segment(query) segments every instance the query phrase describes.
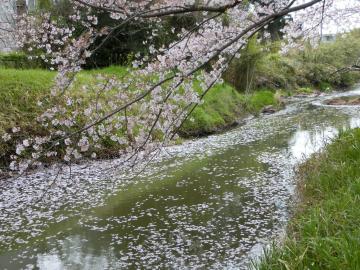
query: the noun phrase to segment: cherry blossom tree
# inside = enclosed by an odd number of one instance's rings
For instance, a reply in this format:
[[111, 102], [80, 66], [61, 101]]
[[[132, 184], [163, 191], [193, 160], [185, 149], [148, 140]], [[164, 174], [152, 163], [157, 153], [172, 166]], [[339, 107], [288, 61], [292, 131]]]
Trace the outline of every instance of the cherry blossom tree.
[[[40, 166], [43, 159], [57, 157], [69, 162], [86, 156], [95, 158], [97, 153], [103, 147], [101, 141], [108, 140], [119, 145], [118, 156], [125, 162], [133, 163], [156, 154], [162, 147], [170, 143], [176, 136], [183, 123], [216, 82], [221, 82], [222, 75], [234, 58], [240, 57], [240, 51], [246, 45], [248, 40], [261, 31], [266, 33], [268, 26], [291, 13], [293, 19], [287, 23], [284, 29], [284, 50], [292, 45], [292, 40], [302, 37], [314, 37], [314, 33], [318, 34], [318, 27], [331, 9], [333, 0], [281, 0], [277, 1], [217, 0], [201, 1], [185, 0], [75, 0], [72, 3], [72, 13], [68, 18], [56, 17], [47, 12], [19, 17], [17, 26], [18, 46], [24, 48], [33, 57], [39, 57], [58, 72], [49, 100], [39, 101], [39, 106], [43, 106], [43, 112], [37, 119], [44, 129], [37, 135], [30, 137], [21, 136], [17, 126], [2, 136], [4, 141], [16, 137], [17, 145], [10, 166], [13, 171], [23, 171], [32, 166]], [[76, 75], [89, 57], [107, 43], [115, 32], [131, 22], [144, 22], [160, 24], [164, 18], [172, 16], [196, 15], [198, 19], [196, 25], [188, 29], [170, 29], [177, 38], [169, 44], [155, 45], [154, 38], [159, 34], [156, 28], [144, 41], [150, 50], [148, 55], [138, 54], [126, 74], [121, 77], [99, 74], [96, 79], [96, 84], [91, 86], [85, 85], [81, 88], [86, 95], [74, 91], [74, 85], [79, 83]], [[116, 24], [98, 26], [99, 16], [108, 14]]]

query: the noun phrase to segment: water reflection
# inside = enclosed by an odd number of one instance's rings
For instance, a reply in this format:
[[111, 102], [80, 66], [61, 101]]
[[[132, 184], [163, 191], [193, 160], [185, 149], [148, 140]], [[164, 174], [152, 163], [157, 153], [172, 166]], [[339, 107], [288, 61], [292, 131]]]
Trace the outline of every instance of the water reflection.
[[64, 269], [65, 266], [64, 265], [58, 255], [39, 254], [37, 257], [37, 267], [41, 270], [50, 269], [55, 270], [59, 270]]
[[360, 118], [356, 118], [352, 117], [350, 120], [350, 128], [353, 128], [351, 129], [355, 128], [360, 127]]
[[312, 154], [319, 151], [335, 137], [338, 135], [340, 130], [345, 130], [360, 127], [360, 118], [351, 117], [346, 123], [339, 122], [337, 128], [333, 126], [327, 126], [317, 127], [313, 130], [303, 130], [300, 125], [298, 129], [289, 141], [290, 152], [297, 161], [308, 158]]
[[319, 150], [327, 143], [338, 134], [338, 129], [331, 127], [327, 127], [319, 130], [312, 131], [304, 130], [298, 130], [289, 141], [290, 149], [293, 157], [298, 160], [304, 159], [308, 157]]
[[[101, 254], [97, 254], [86, 248], [84, 250], [86, 239], [82, 239], [80, 235], [74, 235], [76, 236], [69, 237], [62, 241], [61, 249], [51, 252], [37, 255], [35, 266], [40, 270], [51, 270], [74, 269], [106, 269], [109, 267], [110, 263], [109, 259], [115, 257], [113, 254], [109, 253], [105, 255]], [[112, 268], [114, 268], [116, 264], [112, 264]]]

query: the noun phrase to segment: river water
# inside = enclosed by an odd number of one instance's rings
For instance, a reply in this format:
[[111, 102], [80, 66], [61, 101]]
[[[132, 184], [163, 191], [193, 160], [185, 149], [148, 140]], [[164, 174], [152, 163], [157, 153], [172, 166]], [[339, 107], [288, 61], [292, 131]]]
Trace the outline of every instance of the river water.
[[[293, 99], [286, 109], [275, 114], [249, 119], [241, 126], [225, 133], [186, 142], [179, 146], [168, 147], [137, 176], [124, 168], [109, 170], [117, 161], [102, 161], [65, 168], [60, 174], [51, 169], [7, 181], [0, 186], [0, 269], [194, 269], [247, 269], [250, 261], [260, 255], [264, 247], [282, 237], [294, 200], [295, 186], [294, 168], [300, 162], [319, 150], [340, 131], [360, 126], [360, 110], [355, 106], [336, 107], [321, 105], [329, 96]], [[360, 89], [345, 94], [360, 94]]]

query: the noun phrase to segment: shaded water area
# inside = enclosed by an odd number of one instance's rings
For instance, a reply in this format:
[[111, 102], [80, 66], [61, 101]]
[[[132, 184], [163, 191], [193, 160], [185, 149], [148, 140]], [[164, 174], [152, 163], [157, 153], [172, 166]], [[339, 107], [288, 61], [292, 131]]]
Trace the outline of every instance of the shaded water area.
[[[50, 170], [5, 182], [0, 187], [0, 269], [246, 269], [251, 259], [258, 257], [265, 246], [282, 236], [291, 211], [295, 187], [294, 167], [311, 154], [319, 150], [340, 131], [360, 126], [360, 109], [355, 106], [336, 107], [322, 105], [329, 96], [293, 100], [285, 109], [275, 114], [247, 120], [245, 124], [226, 133], [186, 142], [182, 145], [167, 148], [135, 179], [127, 169], [119, 169], [111, 173], [107, 169], [117, 161], [105, 161], [73, 166], [71, 178], [66, 170], [55, 183], [51, 180], [57, 173]], [[360, 94], [359, 89], [350, 94]]]

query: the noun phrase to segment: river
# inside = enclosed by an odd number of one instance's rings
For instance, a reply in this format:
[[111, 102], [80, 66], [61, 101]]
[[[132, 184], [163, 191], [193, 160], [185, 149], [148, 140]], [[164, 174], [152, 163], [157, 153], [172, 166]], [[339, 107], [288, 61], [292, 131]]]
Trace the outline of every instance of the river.
[[[355, 106], [336, 107], [323, 105], [323, 100], [336, 95], [320, 97], [293, 98], [287, 108], [272, 115], [266, 115], [256, 118], [247, 119], [243, 125], [225, 133], [188, 141], [181, 145], [168, 147], [137, 176], [125, 168], [111, 169], [117, 161], [99, 161], [65, 168], [59, 175], [53, 168], [4, 182], [0, 186], [0, 269], [198, 269], [247, 269], [249, 262], [261, 255], [263, 248], [282, 238], [295, 198], [295, 178], [294, 167], [313, 153], [318, 151], [340, 131], [360, 126], [360, 110]], [[353, 91], [337, 95], [360, 94], [360, 88]]]

